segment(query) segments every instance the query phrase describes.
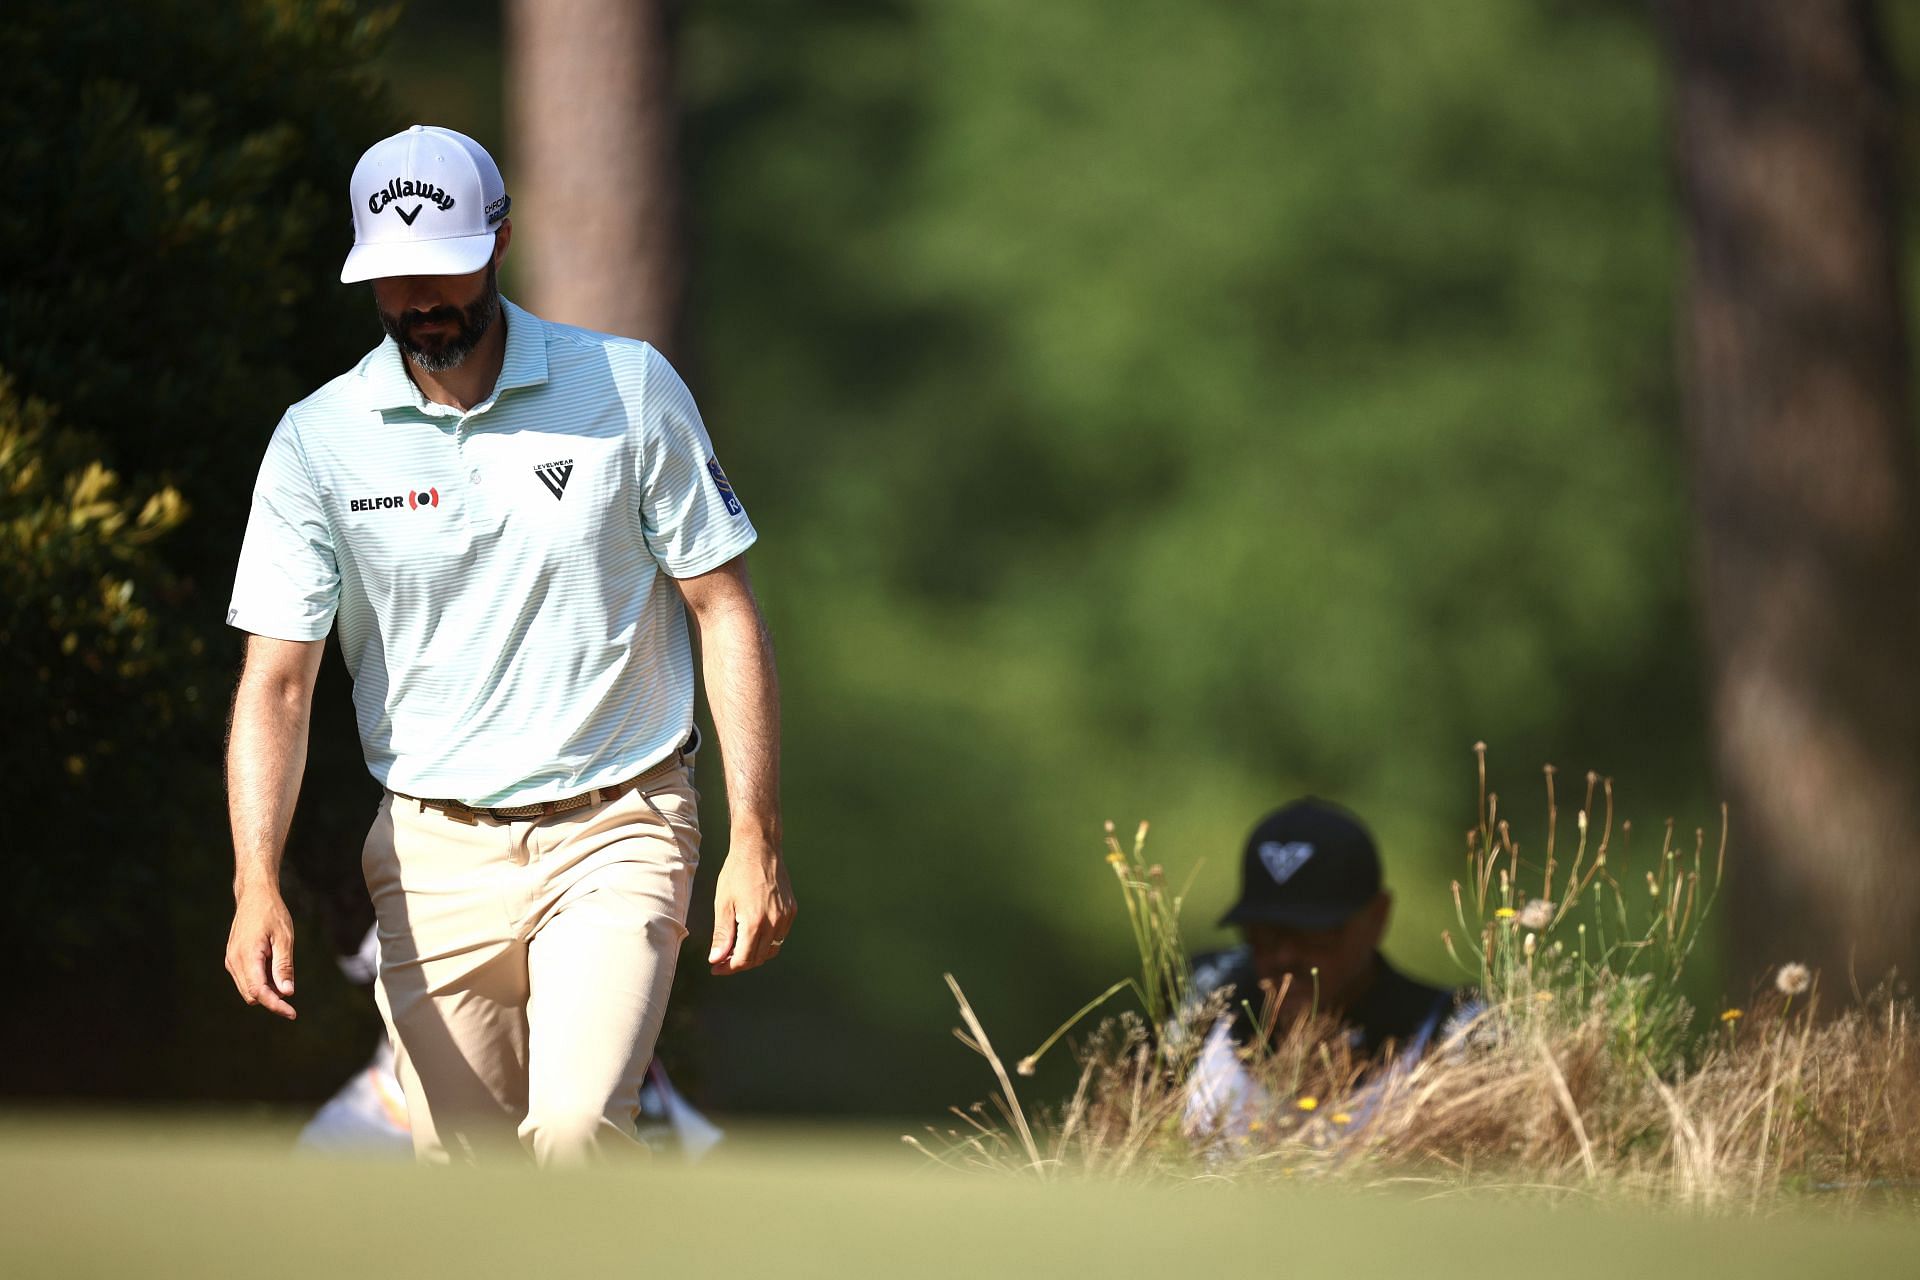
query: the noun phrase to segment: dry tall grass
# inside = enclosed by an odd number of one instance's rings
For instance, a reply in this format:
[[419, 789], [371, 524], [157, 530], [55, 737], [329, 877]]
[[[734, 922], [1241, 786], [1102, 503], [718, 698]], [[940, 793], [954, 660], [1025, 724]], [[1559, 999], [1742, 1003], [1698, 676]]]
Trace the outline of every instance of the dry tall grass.
[[[1683, 845], [1669, 823], [1660, 850], [1640, 866], [1615, 841], [1611, 784], [1589, 774], [1572, 853], [1561, 856], [1553, 771], [1548, 768], [1549, 821], [1537, 861], [1524, 856], [1486, 783], [1481, 747], [1479, 816], [1453, 896], [1460, 931], [1445, 938], [1479, 997], [1418, 1062], [1363, 1063], [1328, 1022], [1297, 1026], [1238, 1054], [1247, 1089], [1233, 1105], [1209, 1110], [1189, 1098], [1194, 1064], [1211, 1030], [1235, 1012], [1220, 993], [1197, 992], [1178, 938], [1182, 894], [1144, 856], [1145, 825], [1129, 851], [1108, 835], [1108, 850], [1139, 951], [1142, 971], [1095, 998], [1011, 1074], [952, 978], [969, 1046], [988, 1060], [1001, 1087], [986, 1103], [954, 1112], [963, 1125], [909, 1140], [943, 1163], [1035, 1174], [1132, 1175], [1166, 1179], [1337, 1178], [1368, 1185], [1411, 1182], [1448, 1190], [1490, 1187], [1640, 1196], [1711, 1210], [1763, 1211], [1796, 1196], [1920, 1205], [1920, 1048], [1910, 999], [1891, 981], [1834, 1014], [1823, 1013], [1818, 976], [1787, 962], [1746, 1006], [1699, 1018], [1678, 986], [1720, 886], [1725, 838], [1710, 853], [1704, 831]], [[1029, 1111], [1013, 1082], [1083, 1020], [1122, 992], [1134, 995], [1140, 1010], [1107, 1017], [1075, 1048], [1082, 1070], [1066, 1102]], [[1257, 1014], [1271, 1027], [1272, 999]]]

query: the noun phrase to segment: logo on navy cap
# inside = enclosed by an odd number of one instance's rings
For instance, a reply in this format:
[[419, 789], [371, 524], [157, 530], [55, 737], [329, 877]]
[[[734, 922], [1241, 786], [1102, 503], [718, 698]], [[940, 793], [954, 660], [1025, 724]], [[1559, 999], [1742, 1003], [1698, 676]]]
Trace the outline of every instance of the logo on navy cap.
[[1257, 851], [1261, 862], [1276, 884], [1283, 884], [1290, 878], [1311, 858], [1315, 851], [1312, 843], [1267, 841], [1260, 844]]

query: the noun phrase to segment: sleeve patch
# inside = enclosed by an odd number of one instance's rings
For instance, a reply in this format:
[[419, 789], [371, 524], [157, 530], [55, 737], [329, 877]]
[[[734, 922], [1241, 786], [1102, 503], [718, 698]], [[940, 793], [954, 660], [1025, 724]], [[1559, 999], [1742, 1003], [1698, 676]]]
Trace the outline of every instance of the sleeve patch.
[[710, 456], [705, 464], [711, 478], [730, 515], [737, 516], [743, 514], [743, 508], [717, 459]]

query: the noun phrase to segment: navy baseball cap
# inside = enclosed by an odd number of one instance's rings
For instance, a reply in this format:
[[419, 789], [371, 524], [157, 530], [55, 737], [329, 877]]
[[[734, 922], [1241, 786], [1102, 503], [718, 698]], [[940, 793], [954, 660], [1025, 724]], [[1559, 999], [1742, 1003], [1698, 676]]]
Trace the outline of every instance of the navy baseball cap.
[[1305, 797], [1269, 814], [1251, 831], [1244, 848], [1241, 898], [1219, 922], [1223, 925], [1266, 923], [1305, 929], [1331, 928], [1345, 922], [1381, 892], [1381, 868], [1374, 842], [1364, 826], [1348, 810], [1319, 799]]

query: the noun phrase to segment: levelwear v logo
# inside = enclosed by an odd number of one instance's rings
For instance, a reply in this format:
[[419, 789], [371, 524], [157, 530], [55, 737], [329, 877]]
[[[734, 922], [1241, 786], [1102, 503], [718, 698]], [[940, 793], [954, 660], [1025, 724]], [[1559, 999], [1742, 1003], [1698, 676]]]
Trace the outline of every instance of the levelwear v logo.
[[567, 459], [537, 465], [534, 469], [539, 478], [557, 500], [561, 500], [574, 466], [573, 460]]

